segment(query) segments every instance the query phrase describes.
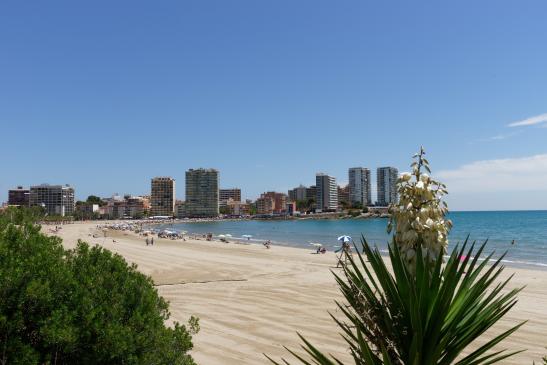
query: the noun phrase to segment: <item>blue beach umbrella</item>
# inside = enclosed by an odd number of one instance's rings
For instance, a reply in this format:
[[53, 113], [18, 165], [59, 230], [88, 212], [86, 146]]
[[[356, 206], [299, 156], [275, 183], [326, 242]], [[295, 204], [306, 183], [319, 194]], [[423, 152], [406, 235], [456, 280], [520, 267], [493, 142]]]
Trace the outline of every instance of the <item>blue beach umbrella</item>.
[[342, 242], [345, 243], [353, 241], [351, 240], [353, 239], [349, 236], [347, 235], [343, 235], [339, 237], [338, 238], [337, 240]]

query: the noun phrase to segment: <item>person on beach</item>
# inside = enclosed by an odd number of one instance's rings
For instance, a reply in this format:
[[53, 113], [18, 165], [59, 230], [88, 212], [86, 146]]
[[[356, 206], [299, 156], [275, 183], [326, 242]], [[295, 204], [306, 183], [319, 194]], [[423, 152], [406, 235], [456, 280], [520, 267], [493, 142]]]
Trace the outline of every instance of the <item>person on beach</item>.
[[264, 245], [267, 249], [270, 249], [271, 241], [269, 240], [265, 242]]
[[149, 244], [149, 239], [147, 236], [146, 241], [146, 246], [150, 245]]
[[[348, 255], [351, 254], [351, 249], [349, 243], [350, 242], [344, 242], [339, 250], [335, 251], [335, 253], [340, 252], [341, 252], [340, 257], [339, 255], [338, 260], [336, 268], [338, 268], [342, 263], [342, 265], [346, 264], [348, 259]], [[344, 258], [344, 262], [342, 262], [342, 258]]]
[[154, 239], [152, 236], [151, 241], [151, 245], [154, 245]]

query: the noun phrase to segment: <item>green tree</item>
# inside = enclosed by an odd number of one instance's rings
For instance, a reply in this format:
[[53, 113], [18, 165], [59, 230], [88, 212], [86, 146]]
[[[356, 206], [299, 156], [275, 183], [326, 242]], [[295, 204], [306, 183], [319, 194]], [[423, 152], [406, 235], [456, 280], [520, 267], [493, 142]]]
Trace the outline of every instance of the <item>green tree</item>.
[[45, 209], [39, 206], [25, 207], [14, 207], [12, 206], [5, 209], [0, 215], [0, 226], [6, 226], [10, 223], [17, 225], [23, 225], [27, 223], [32, 223], [44, 219], [45, 215]]
[[98, 204], [99, 206], [103, 206], [107, 204], [100, 198], [100, 197], [92, 195], [91, 195], [87, 197], [86, 203], [91, 204]]
[[308, 209], [308, 202], [305, 200], [297, 200], [296, 203], [297, 210], [302, 211], [304, 211]]
[[256, 215], [257, 213], [257, 209], [256, 204], [252, 203], [254, 204], [250, 204], [249, 213], [251, 215]]
[[122, 257], [97, 246], [92, 247], [80, 241], [75, 250], [65, 250], [59, 238], [45, 236], [39, 232], [40, 226], [28, 223], [16, 227], [4, 212], [0, 217], [0, 321], [0, 364], [182, 364], [186, 365], [194, 363], [188, 352], [192, 347], [191, 332], [199, 328], [196, 318], [192, 318], [189, 331], [185, 326], [176, 323], [171, 327], [164, 326], [170, 315], [167, 302], [159, 296], [150, 278], [137, 271], [136, 265], [128, 265]]
[[351, 206], [351, 208], [358, 209], [363, 209], [363, 204], [360, 202], [353, 202]]

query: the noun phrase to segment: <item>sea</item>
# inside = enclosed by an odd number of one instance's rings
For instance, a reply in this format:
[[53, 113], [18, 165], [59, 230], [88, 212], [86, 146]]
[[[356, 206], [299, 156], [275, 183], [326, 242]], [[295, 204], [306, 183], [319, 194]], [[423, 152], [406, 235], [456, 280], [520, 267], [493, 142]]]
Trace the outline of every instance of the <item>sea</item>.
[[[357, 244], [363, 238], [387, 254], [387, 247], [390, 237], [386, 230], [388, 219], [382, 218], [372, 219], [311, 219], [289, 220], [250, 220], [177, 223], [154, 227], [158, 229], [167, 229], [197, 234], [231, 235], [230, 240], [235, 240], [254, 243], [262, 243], [269, 239], [275, 245], [315, 249], [312, 243], [320, 243], [328, 250], [336, 250], [340, 244], [337, 239], [340, 235], [350, 235]], [[508, 265], [547, 269], [547, 211], [464, 211], [449, 213], [448, 217], [454, 224], [449, 236], [449, 251], [468, 237], [470, 241], [481, 243], [488, 239], [485, 253], [496, 251], [495, 258], [507, 251], [504, 263]], [[242, 236], [251, 235], [250, 239]]]

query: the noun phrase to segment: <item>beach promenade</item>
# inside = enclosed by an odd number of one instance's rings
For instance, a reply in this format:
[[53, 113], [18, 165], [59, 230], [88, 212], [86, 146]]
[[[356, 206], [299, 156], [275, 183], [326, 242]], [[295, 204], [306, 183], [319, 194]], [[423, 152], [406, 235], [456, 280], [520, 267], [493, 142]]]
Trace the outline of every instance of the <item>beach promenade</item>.
[[[312, 254], [313, 248], [305, 249], [274, 246], [270, 249], [258, 245], [212, 242], [201, 240], [176, 241], [156, 238], [154, 246], [146, 246], [144, 239], [131, 232], [109, 231], [106, 238], [96, 230], [96, 223], [77, 223], [63, 226], [57, 235], [61, 237], [66, 248], [73, 248], [79, 239], [102, 246], [123, 256], [128, 262], [137, 264], [140, 271], [152, 276], [160, 294], [170, 302], [171, 319], [184, 323], [192, 314], [200, 318], [201, 332], [194, 337], [195, 349], [191, 352], [198, 364], [269, 364], [262, 353], [278, 358], [282, 356], [291, 358], [282, 345], [298, 350], [300, 345], [297, 331], [326, 353], [331, 353], [347, 364], [352, 362], [339, 330], [327, 312], [343, 317], [333, 301], [343, 300], [331, 272], [337, 264], [334, 253]], [[504, 278], [512, 273], [516, 274], [508, 288], [527, 286], [518, 296], [519, 302], [490, 333], [494, 334], [523, 320], [530, 321], [498, 348], [523, 349], [528, 350], [502, 363], [507, 364], [531, 364], [547, 353], [547, 272], [508, 267], [504, 273]]]

